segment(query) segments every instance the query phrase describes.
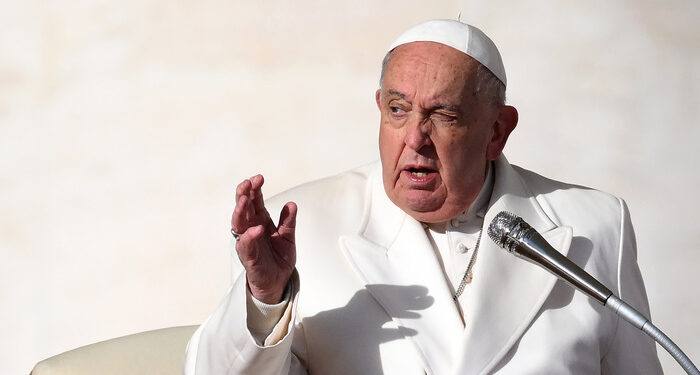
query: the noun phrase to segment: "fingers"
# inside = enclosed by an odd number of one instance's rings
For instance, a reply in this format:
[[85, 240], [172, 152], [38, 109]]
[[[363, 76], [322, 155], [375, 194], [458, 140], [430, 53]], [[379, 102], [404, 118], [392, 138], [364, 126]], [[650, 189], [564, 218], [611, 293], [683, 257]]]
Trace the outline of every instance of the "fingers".
[[236, 190], [236, 199], [235, 197], [236, 202], [238, 202], [241, 196], [249, 196], [250, 192], [252, 188], [252, 184], [250, 180], [246, 179], [237, 185]]
[[237, 186], [236, 191], [236, 201], [237, 203], [241, 196], [247, 196], [253, 203], [253, 208], [260, 211], [264, 210], [264, 202], [262, 194], [262, 186], [264, 183], [264, 177], [259, 174], [248, 179], [244, 180]]
[[257, 175], [242, 181], [236, 188], [236, 206], [233, 213], [231, 223], [233, 229], [238, 233], [243, 233], [249, 227], [253, 225], [262, 224], [268, 225], [269, 217], [264, 205], [264, 201], [261, 188], [264, 182], [263, 175]]
[[293, 202], [287, 202], [280, 212], [280, 216], [277, 230], [280, 235], [288, 241], [293, 244], [295, 243], [295, 232], [297, 209], [297, 205]]
[[265, 211], [263, 195], [262, 194], [262, 186], [264, 183], [264, 177], [259, 174], [254, 176], [249, 179], [251, 183], [251, 191], [250, 195], [253, 206], [257, 213], [261, 213]]
[[248, 215], [246, 211], [247, 207], [247, 198], [252, 185], [249, 180], [243, 180], [236, 188], [236, 194], [235, 201], [236, 203], [232, 217], [231, 224], [232, 229], [238, 233], [242, 233], [248, 228], [244, 225]]
[[231, 224], [231, 228], [236, 232], [240, 234], [244, 233], [248, 229], [250, 225], [249, 220], [249, 214], [250, 210], [248, 197], [245, 195], [241, 195], [237, 200], [232, 217]]

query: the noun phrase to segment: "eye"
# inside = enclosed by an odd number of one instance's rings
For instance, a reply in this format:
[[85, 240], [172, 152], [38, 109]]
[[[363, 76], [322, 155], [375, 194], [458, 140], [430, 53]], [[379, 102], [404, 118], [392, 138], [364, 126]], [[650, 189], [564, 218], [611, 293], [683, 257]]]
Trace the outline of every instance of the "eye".
[[401, 108], [397, 106], [390, 106], [390, 111], [394, 114], [402, 114], [406, 112]]
[[433, 121], [443, 123], [455, 123], [457, 120], [457, 116], [449, 114], [438, 112], [433, 112], [430, 117]]

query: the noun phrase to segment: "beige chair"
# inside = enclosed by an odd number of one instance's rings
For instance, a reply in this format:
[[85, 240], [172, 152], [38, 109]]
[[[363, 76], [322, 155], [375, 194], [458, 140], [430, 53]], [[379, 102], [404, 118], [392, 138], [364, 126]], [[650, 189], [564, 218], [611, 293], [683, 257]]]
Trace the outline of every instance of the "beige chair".
[[81, 375], [85, 374], [96, 375], [138, 375], [181, 374], [187, 342], [198, 326], [182, 326], [149, 331], [113, 339], [78, 348], [55, 356], [39, 362], [32, 371], [30, 375]]

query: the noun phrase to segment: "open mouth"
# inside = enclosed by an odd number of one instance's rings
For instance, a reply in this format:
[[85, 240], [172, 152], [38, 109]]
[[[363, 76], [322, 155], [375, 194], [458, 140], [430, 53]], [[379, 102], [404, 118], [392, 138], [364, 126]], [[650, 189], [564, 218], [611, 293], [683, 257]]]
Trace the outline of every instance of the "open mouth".
[[426, 183], [430, 181], [434, 180], [438, 173], [437, 170], [429, 167], [421, 166], [407, 166], [403, 171], [407, 178], [408, 178], [415, 183]]
[[412, 175], [416, 177], [427, 177], [429, 174], [437, 172], [435, 170], [427, 168], [408, 168], [407, 171]]

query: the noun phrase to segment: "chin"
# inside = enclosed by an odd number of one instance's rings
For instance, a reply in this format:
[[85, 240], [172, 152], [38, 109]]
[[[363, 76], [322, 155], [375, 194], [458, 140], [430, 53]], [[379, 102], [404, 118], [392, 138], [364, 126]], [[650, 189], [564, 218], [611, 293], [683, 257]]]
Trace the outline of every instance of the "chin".
[[393, 203], [410, 216], [419, 221], [429, 223], [436, 223], [446, 221], [458, 215], [460, 212], [452, 214], [446, 205], [446, 196], [439, 191], [418, 190], [400, 191], [398, 188], [386, 193]]
[[421, 212], [404, 210], [408, 215], [421, 222], [428, 223], [439, 223], [444, 222], [450, 219], [449, 215], [445, 215], [437, 211]]
[[449, 204], [444, 198], [437, 199], [433, 195], [432, 199], [409, 199], [412, 197], [404, 197], [402, 204], [398, 204], [398, 202], [394, 201], [402, 210], [418, 221], [429, 223], [435, 223], [444, 222], [458, 216], [468, 208], [461, 205]]
[[434, 223], [441, 222], [451, 219], [450, 215], [444, 208], [442, 202], [437, 202], [429, 200], [416, 200], [406, 199], [399, 207], [413, 218], [422, 222]]

